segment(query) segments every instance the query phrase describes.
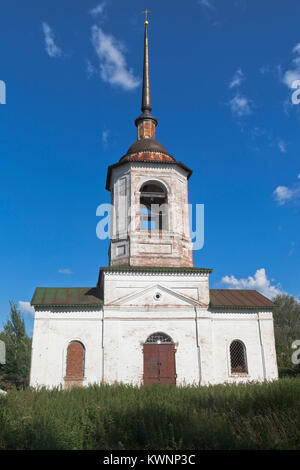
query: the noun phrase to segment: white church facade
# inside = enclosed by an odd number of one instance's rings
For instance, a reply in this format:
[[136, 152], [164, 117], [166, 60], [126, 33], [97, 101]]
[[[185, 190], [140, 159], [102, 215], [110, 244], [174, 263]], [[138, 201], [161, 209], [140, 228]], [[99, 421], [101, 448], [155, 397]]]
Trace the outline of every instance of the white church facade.
[[101, 268], [96, 287], [68, 288], [37, 288], [31, 302], [35, 311], [30, 382], [32, 386], [60, 387], [85, 386], [96, 383], [146, 385], [154, 383], [185, 385], [202, 385], [237, 382], [273, 380], [278, 378], [272, 313], [273, 303], [258, 292], [249, 290], [209, 289], [209, 279], [212, 269], [193, 267], [193, 246], [190, 236], [188, 204], [188, 181], [192, 172], [188, 167], [174, 159], [155, 138], [157, 120], [151, 113], [148, 46], [148, 21], [145, 25], [142, 113], [136, 120], [138, 139], [118, 162], [108, 168], [106, 187], [111, 194], [111, 201], [114, 208], [111, 218], [111, 239], [109, 253], [109, 266]]

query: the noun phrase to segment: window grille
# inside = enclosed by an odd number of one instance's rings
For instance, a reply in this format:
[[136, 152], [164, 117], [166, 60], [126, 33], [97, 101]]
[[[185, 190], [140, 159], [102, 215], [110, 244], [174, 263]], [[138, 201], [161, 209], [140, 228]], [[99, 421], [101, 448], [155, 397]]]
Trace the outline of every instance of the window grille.
[[171, 337], [161, 332], [158, 332], [151, 335], [147, 338], [146, 344], [158, 344], [165, 343], [163, 344], [170, 343], [168, 344], [173, 343]]
[[231, 374], [247, 373], [248, 371], [247, 369], [246, 350], [245, 346], [242, 341], [236, 340], [235, 340], [231, 343], [230, 348]]

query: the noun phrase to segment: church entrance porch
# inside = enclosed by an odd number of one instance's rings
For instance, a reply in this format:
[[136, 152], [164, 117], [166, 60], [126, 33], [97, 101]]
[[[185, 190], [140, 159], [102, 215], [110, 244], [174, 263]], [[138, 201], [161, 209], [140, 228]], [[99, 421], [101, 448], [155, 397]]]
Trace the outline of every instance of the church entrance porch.
[[149, 385], [154, 383], [165, 384], [176, 384], [175, 359], [175, 346], [171, 338], [163, 333], [155, 333], [149, 337], [144, 345], [143, 351], [144, 365], [144, 385]]

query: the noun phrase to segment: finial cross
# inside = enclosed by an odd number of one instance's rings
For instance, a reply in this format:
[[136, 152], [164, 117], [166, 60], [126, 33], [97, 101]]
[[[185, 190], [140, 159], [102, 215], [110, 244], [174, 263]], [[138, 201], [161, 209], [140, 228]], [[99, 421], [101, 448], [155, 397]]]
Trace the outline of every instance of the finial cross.
[[148, 21], [148, 14], [152, 12], [146, 8], [145, 11], [142, 12], [145, 14], [145, 21]]

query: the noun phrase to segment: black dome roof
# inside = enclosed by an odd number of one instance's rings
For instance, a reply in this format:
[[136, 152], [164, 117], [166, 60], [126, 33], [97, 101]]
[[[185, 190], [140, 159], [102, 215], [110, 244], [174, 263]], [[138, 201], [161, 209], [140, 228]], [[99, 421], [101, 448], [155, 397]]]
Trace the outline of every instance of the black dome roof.
[[159, 143], [159, 142], [152, 138], [145, 138], [135, 142], [135, 143], [131, 145], [127, 152], [125, 156], [134, 154], [142, 152], [156, 152], [164, 154], [170, 157], [175, 161], [174, 157], [171, 156], [163, 146], [163, 145]]

